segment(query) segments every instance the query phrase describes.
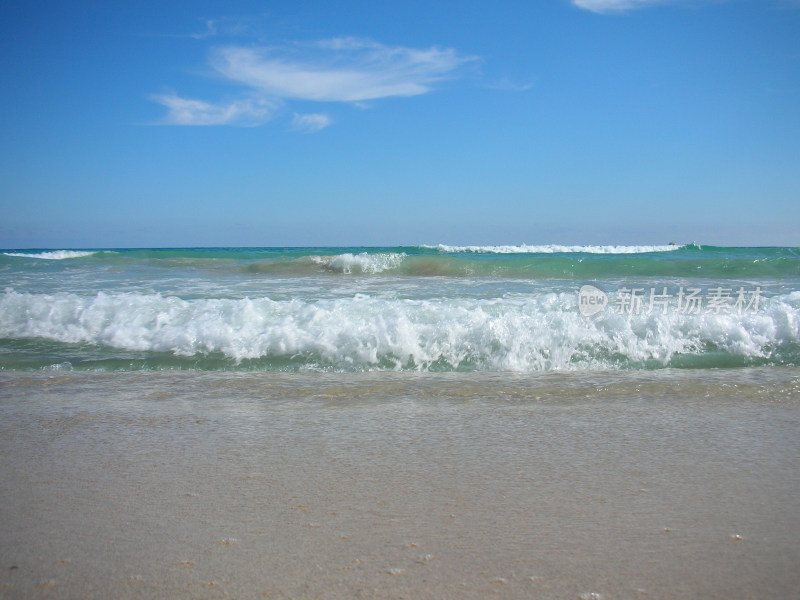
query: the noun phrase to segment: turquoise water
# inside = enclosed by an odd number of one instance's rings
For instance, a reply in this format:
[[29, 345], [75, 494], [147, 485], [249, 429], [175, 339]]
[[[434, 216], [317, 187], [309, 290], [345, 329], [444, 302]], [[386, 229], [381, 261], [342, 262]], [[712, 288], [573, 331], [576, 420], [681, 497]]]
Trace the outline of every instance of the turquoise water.
[[[48, 369], [146, 370], [167, 369], [358, 372], [389, 370], [508, 372], [632, 369], [739, 367], [800, 364], [800, 248], [731, 248], [700, 246], [438, 246], [373, 248], [264, 248], [0, 250], [0, 368], [7, 370]], [[588, 285], [604, 304], [588, 315], [578, 291]]]

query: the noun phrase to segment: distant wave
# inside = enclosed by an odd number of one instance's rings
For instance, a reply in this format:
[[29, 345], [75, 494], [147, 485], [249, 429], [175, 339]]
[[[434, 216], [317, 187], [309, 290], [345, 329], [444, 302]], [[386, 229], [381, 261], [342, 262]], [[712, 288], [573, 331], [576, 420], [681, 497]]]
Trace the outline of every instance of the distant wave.
[[442, 252], [453, 253], [465, 253], [463, 252], [508, 254], [517, 253], [581, 253], [604, 254], [629, 254], [674, 251], [684, 246], [676, 245], [637, 245], [633, 246], [615, 245], [557, 245], [553, 244], [545, 245], [512, 245], [482, 246], [477, 245], [459, 246], [441, 244], [437, 245], [422, 245], [423, 248], [437, 249]]
[[90, 256], [97, 253], [97, 251], [85, 251], [63, 250], [55, 250], [38, 253], [10, 252], [3, 253], [4, 255], [9, 256], [31, 258], [50, 260], [60, 260]]
[[363, 252], [358, 254], [346, 253], [330, 256], [323, 256], [315, 255], [310, 258], [313, 262], [328, 270], [347, 274], [354, 273], [376, 274], [385, 271], [395, 269], [401, 264], [406, 257], [406, 253], [386, 253], [370, 254]]

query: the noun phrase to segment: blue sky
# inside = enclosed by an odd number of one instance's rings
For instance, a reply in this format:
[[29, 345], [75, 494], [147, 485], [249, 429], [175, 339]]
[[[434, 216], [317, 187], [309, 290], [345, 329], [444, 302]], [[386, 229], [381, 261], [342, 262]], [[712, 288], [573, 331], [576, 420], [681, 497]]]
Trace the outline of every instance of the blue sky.
[[0, 10], [0, 248], [453, 244], [626, 243], [696, 242], [725, 245], [800, 245], [800, 2], [792, 0], [541, 0], [534, 2], [239, 2], [46, 2], [10, 0]]

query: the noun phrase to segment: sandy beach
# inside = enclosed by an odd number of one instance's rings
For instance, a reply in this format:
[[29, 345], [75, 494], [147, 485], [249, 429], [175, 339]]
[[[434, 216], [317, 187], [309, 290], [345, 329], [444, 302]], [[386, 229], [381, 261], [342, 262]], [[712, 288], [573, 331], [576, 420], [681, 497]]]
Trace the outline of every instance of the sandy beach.
[[435, 374], [81, 373], [0, 373], [0, 598], [648, 598], [797, 598], [800, 586], [800, 371], [787, 368], [518, 376], [498, 374]]

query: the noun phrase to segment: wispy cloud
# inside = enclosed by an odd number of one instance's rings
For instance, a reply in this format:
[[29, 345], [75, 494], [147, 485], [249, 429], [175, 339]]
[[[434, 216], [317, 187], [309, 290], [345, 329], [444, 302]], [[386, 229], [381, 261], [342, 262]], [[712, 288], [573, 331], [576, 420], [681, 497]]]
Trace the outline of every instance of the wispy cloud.
[[321, 130], [332, 124], [332, 120], [327, 114], [308, 114], [302, 115], [295, 113], [292, 123], [293, 129], [306, 133], [313, 133]]
[[[696, 6], [725, 3], [729, 0], [570, 0], [572, 4], [577, 7], [597, 13], [623, 13], [631, 10], [640, 9], [662, 5], [677, 5]], [[771, 4], [775, 8], [800, 8], [800, 0], [772, 0]], [[764, 0], [756, 0], [760, 3]]]
[[202, 32], [194, 33], [190, 34], [189, 37], [200, 40], [217, 35], [217, 25], [215, 20], [211, 19], [205, 19], [204, 22], [205, 28]]
[[270, 119], [276, 105], [267, 99], [262, 98], [233, 100], [226, 103], [213, 104], [204, 101], [182, 98], [176, 95], [151, 95], [150, 99], [168, 108], [168, 113], [163, 122], [164, 124], [201, 126], [216, 125], [233, 125], [252, 126], [262, 124]]
[[354, 102], [401, 96], [413, 96], [423, 94], [431, 90], [433, 84], [453, 75], [454, 71], [468, 60], [458, 56], [454, 50], [434, 48], [423, 50], [399, 47], [388, 47], [375, 43], [347, 38], [317, 43], [298, 56], [273, 49], [260, 49], [229, 47], [216, 50], [211, 65], [225, 77], [277, 97], [319, 101]]
[[[386, 45], [359, 38], [343, 37], [308, 43], [300, 43], [278, 47], [257, 47], [227, 46], [213, 49], [209, 63], [214, 72], [223, 79], [244, 87], [246, 98], [225, 104], [216, 104], [169, 95], [153, 96], [153, 100], [162, 104], [170, 110], [165, 123], [187, 125], [238, 124], [242, 121], [253, 123], [266, 121], [276, 106], [295, 100], [359, 104], [391, 97], [409, 97], [428, 93], [439, 83], [457, 76], [462, 67], [476, 61], [476, 57], [461, 56], [454, 49], [434, 47], [421, 49]], [[318, 119], [316, 123], [317, 131], [332, 122], [325, 115], [312, 115], [328, 119], [324, 124]]]
[[495, 90], [513, 92], [522, 92], [527, 91], [533, 88], [534, 84], [530, 82], [528, 83], [518, 83], [509, 79], [505, 77], [485, 85], [486, 88]]
[[203, 40], [213, 37], [258, 37], [259, 33], [261, 20], [257, 17], [229, 16], [223, 16], [223, 17], [200, 19], [204, 27], [201, 31], [189, 34], [189, 37], [199, 40]]
[[634, 9], [645, 8], [662, 4], [673, 3], [681, 0], [571, 0], [575, 6], [598, 13], [608, 13], [623, 12]]

